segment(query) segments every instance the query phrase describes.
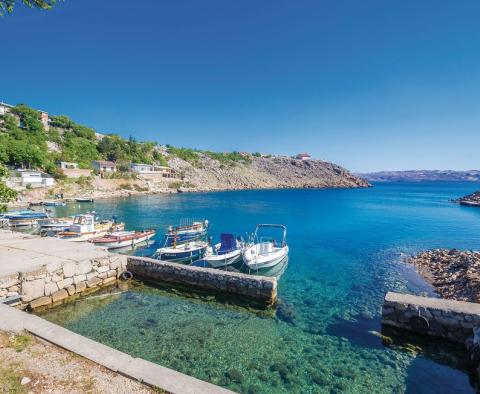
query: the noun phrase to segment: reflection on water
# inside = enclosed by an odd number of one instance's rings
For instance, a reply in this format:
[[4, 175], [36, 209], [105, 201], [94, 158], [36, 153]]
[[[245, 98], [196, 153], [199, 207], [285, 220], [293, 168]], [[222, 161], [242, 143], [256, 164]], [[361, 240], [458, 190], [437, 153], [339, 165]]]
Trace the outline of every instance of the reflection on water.
[[[382, 185], [366, 190], [303, 190], [257, 191], [154, 196], [95, 202], [95, 209], [103, 217], [119, 216], [129, 229], [158, 228], [156, 239], [162, 238], [162, 229], [184, 217], [207, 217], [213, 225], [211, 235], [215, 237], [224, 231], [240, 235], [260, 222], [279, 222], [287, 225], [290, 254], [288, 265], [274, 267], [279, 275], [279, 306], [275, 309], [259, 310], [216, 295], [196, 293], [189, 290], [134, 282], [128, 290], [110, 297], [87, 299], [45, 312], [45, 317], [70, 329], [128, 353], [244, 393], [376, 392], [455, 393], [474, 392], [462, 349], [442, 343], [419, 343], [417, 339], [386, 331], [379, 325], [381, 304], [386, 291], [418, 293], [432, 291], [402, 260], [403, 256], [425, 248], [439, 247], [476, 248], [480, 243], [480, 212], [449, 203], [450, 199], [472, 192], [472, 184], [448, 184]], [[134, 253], [151, 256], [156, 247], [151, 245]], [[58, 209], [69, 211], [69, 206]]]

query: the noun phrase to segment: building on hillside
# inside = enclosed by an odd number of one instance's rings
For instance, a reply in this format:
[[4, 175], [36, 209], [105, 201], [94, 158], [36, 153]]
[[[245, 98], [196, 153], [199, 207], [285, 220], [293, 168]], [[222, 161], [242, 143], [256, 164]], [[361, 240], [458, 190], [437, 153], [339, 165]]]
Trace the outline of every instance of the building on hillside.
[[72, 162], [63, 162], [63, 161], [59, 163], [59, 168], [64, 169], [78, 169], [78, 163]]
[[0, 102], [0, 116], [2, 116], [10, 112], [13, 107], [12, 105], [2, 102]]
[[21, 169], [14, 170], [12, 175], [19, 180], [21, 185], [24, 186], [41, 187], [45, 187], [54, 186], [55, 182], [54, 178], [50, 175], [37, 170]]
[[40, 120], [44, 127], [45, 131], [49, 131], [49, 123], [50, 121], [48, 113], [44, 111], [39, 111], [40, 113]]
[[156, 166], [147, 164], [139, 163], [131, 163], [131, 170], [141, 175], [160, 176], [163, 178], [176, 178], [176, 174], [174, 170], [169, 167], [163, 166]]
[[92, 167], [100, 172], [116, 172], [116, 165], [114, 162], [108, 161], [96, 160], [92, 162]]
[[295, 157], [298, 159], [304, 161], [310, 160], [311, 158], [310, 154], [306, 153], [300, 153]]
[[154, 166], [149, 164], [139, 163], [132, 163], [130, 167], [132, 171], [140, 174], [143, 173], [147, 173], [154, 172]]

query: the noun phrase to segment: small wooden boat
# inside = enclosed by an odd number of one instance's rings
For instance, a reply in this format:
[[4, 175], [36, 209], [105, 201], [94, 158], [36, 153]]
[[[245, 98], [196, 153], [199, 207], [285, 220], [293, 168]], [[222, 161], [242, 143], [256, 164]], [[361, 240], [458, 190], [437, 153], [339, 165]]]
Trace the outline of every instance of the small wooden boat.
[[[288, 254], [289, 248], [286, 242], [286, 227], [282, 225], [272, 224], [258, 224], [254, 234], [254, 243], [242, 251], [243, 262], [251, 269], [257, 269], [272, 267], [280, 263]], [[259, 230], [264, 229], [265, 228], [277, 228], [283, 230], [283, 239], [278, 247], [275, 240], [271, 238], [259, 237]]]
[[93, 203], [94, 201], [94, 199], [90, 197], [79, 197], [75, 198], [75, 201], [81, 203]]
[[221, 234], [221, 242], [213, 246], [209, 246], [203, 260], [207, 262], [212, 267], [217, 268], [222, 267], [233, 264], [240, 260], [242, 256], [243, 243], [236, 240], [233, 234]]
[[114, 249], [126, 247], [133, 247], [139, 243], [146, 242], [150, 239], [155, 235], [155, 230], [147, 230], [145, 231], [121, 231], [113, 232], [104, 236], [91, 239], [88, 242], [94, 243], [94, 245], [106, 247], [108, 249]]
[[208, 246], [208, 243], [204, 241], [195, 241], [187, 243], [168, 247], [159, 248], [153, 256], [159, 260], [174, 262], [189, 263], [202, 259], [205, 254], [206, 250]]

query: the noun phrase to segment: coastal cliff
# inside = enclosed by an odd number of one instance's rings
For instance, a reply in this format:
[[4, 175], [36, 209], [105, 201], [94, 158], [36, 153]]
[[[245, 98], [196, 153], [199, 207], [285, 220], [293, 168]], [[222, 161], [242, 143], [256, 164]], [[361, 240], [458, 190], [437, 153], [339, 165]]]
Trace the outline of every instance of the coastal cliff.
[[342, 167], [328, 162], [317, 160], [304, 161], [292, 158], [276, 156], [268, 157], [251, 157], [248, 161], [233, 162], [226, 164], [210, 157], [206, 154], [199, 153], [197, 162], [193, 163], [177, 158], [170, 159], [168, 165], [182, 175], [183, 180], [178, 188], [183, 191], [200, 191], [223, 190], [282, 188], [349, 188], [368, 187], [371, 185], [365, 180], [353, 175], [347, 170]]

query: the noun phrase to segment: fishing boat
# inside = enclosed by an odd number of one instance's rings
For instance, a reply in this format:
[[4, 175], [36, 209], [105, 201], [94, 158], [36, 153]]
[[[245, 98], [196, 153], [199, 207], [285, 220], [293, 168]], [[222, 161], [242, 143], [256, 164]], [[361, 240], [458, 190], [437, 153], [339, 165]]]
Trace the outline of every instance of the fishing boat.
[[95, 217], [91, 214], [86, 214], [84, 215], [76, 215], [73, 221], [73, 224], [64, 231], [57, 234], [60, 238], [75, 242], [80, 242], [87, 241], [93, 238], [102, 236], [108, 233], [117, 231], [121, 231], [125, 228], [123, 223], [118, 223], [108, 220], [97, 222], [95, 222]]
[[204, 241], [194, 241], [178, 245], [168, 246], [157, 249], [156, 253], [153, 256], [159, 260], [183, 263], [190, 263], [198, 260], [203, 258], [208, 247], [208, 243]]
[[242, 257], [242, 253], [243, 243], [235, 239], [234, 234], [220, 234], [221, 242], [213, 246], [208, 246], [206, 254], [203, 258], [211, 267], [217, 268], [222, 267], [233, 264], [240, 260]]
[[165, 234], [164, 241], [164, 246], [166, 247], [194, 241], [206, 236], [209, 225], [208, 220], [198, 220], [184, 219], [180, 225], [176, 226], [169, 226], [168, 230]]
[[[280, 263], [288, 254], [289, 248], [286, 242], [286, 228], [284, 225], [272, 224], [258, 224], [253, 235], [253, 243], [242, 251], [242, 257], [245, 264], [251, 269], [257, 269], [272, 267]], [[270, 237], [264, 237], [260, 235], [260, 232], [265, 229], [280, 229], [283, 233], [282, 241], [279, 243], [274, 239]]]
[[81, 203], [93, 203], [94, 201], [94, 199], [90, 197], [79, 197], [75, 198], [75, 201]]
[[144, 231], [119, 231], [104, 235], [104, 236], [91, 239], [88, 242], [94, 243], [94, 245], [106, 247], [108, 249], [116, 249], [126, 247], [132, 247], [143, 242], [146, 242], [152, 238], [155, 234], [155, 230], [148, 230]]
[[24, 211], [12, 212], [2, 215], [2, 218], [8, 220], [9, 226], [14, 227], [22, 227], [35, 226], [39, 219], [49, 218], [48, 217], [47, 213], [43, 212], [37, 212], [29, 210]]
[[64, 231], [73, 225], [74, 219], [67, 217], [65, 218], [52, 218], [40, 219], [36, 222], [40, 228], [40, 233], [44, 233]]
[[43, 206], [66, 206], [66, 203], [62, 201], [44, 201], [43, 204]]

